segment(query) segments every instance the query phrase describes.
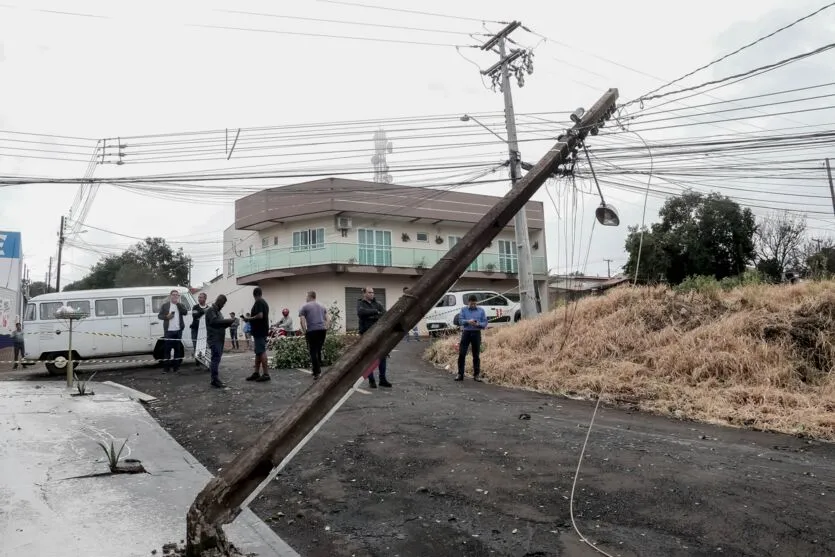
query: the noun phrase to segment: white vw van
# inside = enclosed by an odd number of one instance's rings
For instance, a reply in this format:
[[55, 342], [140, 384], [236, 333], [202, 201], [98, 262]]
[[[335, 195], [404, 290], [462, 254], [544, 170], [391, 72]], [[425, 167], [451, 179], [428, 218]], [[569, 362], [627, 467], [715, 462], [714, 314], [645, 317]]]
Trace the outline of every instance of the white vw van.
[[[68, 327], [66, 322], [55, 317], [56, 309], [66, 305], [88, 316], [73, 323], [73, 361], [104, 358], [109, 359], [140, 355], [153, 355], [157, 360], [163, 356], [163, 326], [157, 315], [162, 304], [167, 301], [172, 290], [179, 290], [182, 301], [190, 311], [196, 302], [187, 288], [158, 286], [59, 292], [40, 295], [29, 300], [24, 316], [25, 356], [28, 360], [53, 361], [45, 364], [49, 373], [54, 375], [65, 373], [68, 354]], [[194, 358], [189, 328], [191, 320], [190, 315], [185, 318], [184, 342], [186, 359]]]

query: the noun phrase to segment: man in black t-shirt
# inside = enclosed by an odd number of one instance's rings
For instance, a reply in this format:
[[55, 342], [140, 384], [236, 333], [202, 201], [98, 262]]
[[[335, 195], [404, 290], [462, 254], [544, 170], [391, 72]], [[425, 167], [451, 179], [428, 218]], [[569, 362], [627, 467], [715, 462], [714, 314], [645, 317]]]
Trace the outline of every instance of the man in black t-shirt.
[[[260, 287], [256, 287], [253, 291], [255, 301], [250, 313], [250, 317], [243, 317], [251, 325], [251, 333], [255, 350], [255, 369], [252, 375], [246, 380], [263, 382], [271, 380], [268, 370], [266, 347], [266, 340], [269, 328], [269, 306], [262, 296], [262, 291]], [[259, 373], [259, 369], [264, 370]]]

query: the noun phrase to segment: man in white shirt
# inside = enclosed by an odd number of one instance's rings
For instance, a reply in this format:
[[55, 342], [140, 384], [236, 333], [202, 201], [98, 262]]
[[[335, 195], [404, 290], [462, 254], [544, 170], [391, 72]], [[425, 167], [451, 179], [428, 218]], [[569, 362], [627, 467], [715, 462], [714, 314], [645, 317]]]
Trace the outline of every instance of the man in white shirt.
[[[166, 340], [164, 357], [163, 358], [163, 372], [167, 372], [170, 370], [177, 372], [181, 364], [184, 353], [184, 349], [182, 343], [182, 335], [184, 327], [184, 317], [188, 312], [188, 308], [180, 300], [180, 293], [176, 290], [172, 290], [170, 294], [170, 300], [162, 304], [158, 317], [163, 322], [164, 336]], [[171, 358], [172, 349], [174, 352], [174, 359]]]

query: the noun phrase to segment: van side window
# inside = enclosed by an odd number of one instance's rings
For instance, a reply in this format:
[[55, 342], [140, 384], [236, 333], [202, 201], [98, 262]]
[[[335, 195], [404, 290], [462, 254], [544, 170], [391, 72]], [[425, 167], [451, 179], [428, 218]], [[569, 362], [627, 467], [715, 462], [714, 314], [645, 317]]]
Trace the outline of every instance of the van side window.
[[51, 320], [56, 319], [55, 312], [64, 304], [61, 302], [45, 302], [40, 304], [40, 320]]
[[87, 315], [88, 317], [90, 314], [90, 302], [86, 300], [82, 301], [71, 301], [67, 303], [67, 305], [78, 311]]
[[24, 321], [35, 321], [37, 318], [36, 304], [31, 303], [27, 305], [26, 311]]
[[163, 295], [159, 296], [152, 296], [151, 300], [152, 308], [152, 313], [158, 314], [162, 306], [165, 302], [169, 300], [170, 295]]
[[119, 313], [118, 300], [114, 299], [108, 299], [104, 300], [95, 300], [95, 313], [96, 317], [100, 317], [117, 316]]
[[145, 298], [124, 298], [122, 301], [122, 315], [141, 315], [145, 314]]

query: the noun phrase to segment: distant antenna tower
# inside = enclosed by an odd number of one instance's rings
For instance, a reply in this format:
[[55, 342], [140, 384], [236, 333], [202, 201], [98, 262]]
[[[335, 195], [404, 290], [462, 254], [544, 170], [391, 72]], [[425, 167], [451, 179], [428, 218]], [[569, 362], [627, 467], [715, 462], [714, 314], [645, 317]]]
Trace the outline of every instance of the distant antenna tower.
[[392, 153], [393, 149], [392, 141], [388, 141], [385, 130], [381, 128], [374, 133], [375, 153], [371, 158], [374, 169], [374, 182], [387, 184], [392, 182], [392, 176], [388, 173], [389, 169], [386, 159], [386, 155]]

